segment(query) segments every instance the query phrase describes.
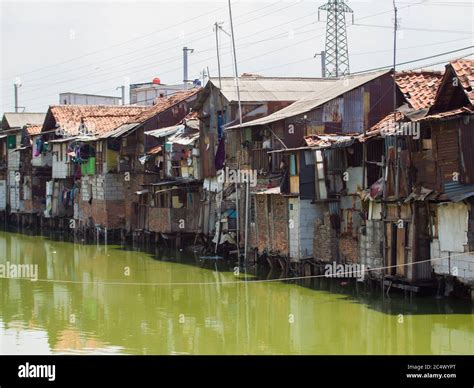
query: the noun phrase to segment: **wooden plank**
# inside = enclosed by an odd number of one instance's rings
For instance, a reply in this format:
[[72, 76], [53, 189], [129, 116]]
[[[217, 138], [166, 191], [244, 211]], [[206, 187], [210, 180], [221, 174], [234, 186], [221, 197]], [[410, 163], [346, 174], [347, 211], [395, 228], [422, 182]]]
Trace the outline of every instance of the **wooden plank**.
[[396, 273], [399, 275], [406, 276], [406, 266], [403, 264], [406, 264], [406, 256], [405, 249], [406, 243], [405, 239], [406, 233], [405, 229], [405, 225], [404, 228], [398, 228], [397, 231], [397, 241], [396, 254], [397, 260], [396, 258], [397, 269]]

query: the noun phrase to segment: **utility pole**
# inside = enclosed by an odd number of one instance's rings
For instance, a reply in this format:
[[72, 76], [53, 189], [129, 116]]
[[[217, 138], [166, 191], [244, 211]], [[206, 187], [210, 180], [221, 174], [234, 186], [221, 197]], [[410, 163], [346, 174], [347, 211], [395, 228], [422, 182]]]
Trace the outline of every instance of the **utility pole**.
[[125, 105], [125, 85], [123, 85], [118, 87], [117, 86], [116, 90], [119, 89], [121, 89], [121, 104], [124, 105]]
[[322, 78], [326, 78], [326, 65], [325, 63], [326, 59], [326, 55], [325, 51], [321, 51], [320, 53], [316, 53], [314, 56], [314, 58], [321, 56], [321, 74]]
[[239, 117], [239, 121], [241, 127], [242, 125], [242, 115], [241, 104], [238, 72], [237, 63], [236, 53], [235, 40], [233, 25], [232, 13], [231, 4], [231, 0], [228, 0], [229, 16], [230, 20], [231, 36], [233, 52], [234, 65], [235, 79], [237, 94], [238, 99]]
[[325, 67], [328, 77], [337, 77], [350, 74], [346, 28], [345, 17], [345, 13], [352, 13], [352, 23], [354, 18], [352, 9], [346, 4], [344, 0], [328, 0], [328, 2], [318, 8], [318, 21], [319, 19], [320, 11], [327, 11], [326, 39], [325, 46], [325, 51], [326, 55], [325, 62]]
[[[239, 121], [240, 126], [242, 126], [242, 115], [240, 93], [238, 74], [237, 60], [236, 55], [235, 38], [234, 34], [232, 12], [231, 4], [231, 0], [228, 0], [229, 17], [230, 21], [231, 35], [232, 47], [234, 66], [234, 77], [237, 94], [238, 101]], [[238, 182], [236, 182], [236, 208], [237, 226], [237, 230], [236, 241], [238, 258], [239, 266], [240, 268], [240, 229], [239, 225], [240, 221], [239, 219], [240, 215], [239, 204], [239, 193]], [[244, 255], [244, 264], [246, 264], [247, 258], [247, 253], [245, 250]], [[237, 164], [240, 170], [240, 163]], [[247, 230], [244, 231], [247, 233]]]
[[[398, 12], [395, 0], [393, 0], [394, 16], [394, 23], [393, 46], [393, 119], [394, 127], [396, 124], [396, 115], [397, 103], [396, 99], [397, 95], [396, 90], [397, 89], [396, 82], [396, 59], [397, 37], [398, 23], [397, 14]], [[398, 199], [400, 191], [400, 159], [399, 138], [397, 133], [395, 133], [396, 160], [396, 175], [395, 190], [396, 198]]]
[[22, 85], [21, 80], [18, 78], [17, 78], [14, 83], [14, 108], [16, 113], [17, 113], [20, 107], [19, 108], [18, 99], [18, 90]]
[[192, 54], [194, 50], [189, 48], [185, 46], [183, 48], [183, 82], [185, 85], [187, 90], [189, 81], [188, 76], [188, 52]]
[[218, 72], [219, 84], [219, 88], [222, 89], [221, 76], [221, 66], [220, 59], [219, 40], [219, 30], [222, 23], [215, 22], [214, 26], [216, 27], [214, 28], [215, 32], [216, 48], [217, 56]]

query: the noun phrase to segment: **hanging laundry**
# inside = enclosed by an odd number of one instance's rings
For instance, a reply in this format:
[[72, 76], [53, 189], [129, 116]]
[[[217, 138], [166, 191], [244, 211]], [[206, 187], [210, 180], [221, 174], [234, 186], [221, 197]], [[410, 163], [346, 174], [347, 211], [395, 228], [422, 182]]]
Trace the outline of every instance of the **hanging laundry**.
[[221, 139], [223, 136], [224, 132], [223, 128], [224, 122], [224, 118], [222, 114], [223, 113], [219, 113], [217, 119], [218, 134], [218, 138]]
[[220, 170], [224, 167], [225, 157], [225, 139], [222, 137], [219, 141], [218, 147], [216, 152], [215, 161], [215, 166], [216, 170]]
[[40, 156], [43, 151], [44, 145], [43, 140], [40, 138], [42, 137], [38, 137], [35, 142], [35, 146], [33, 156], [36, 157]]

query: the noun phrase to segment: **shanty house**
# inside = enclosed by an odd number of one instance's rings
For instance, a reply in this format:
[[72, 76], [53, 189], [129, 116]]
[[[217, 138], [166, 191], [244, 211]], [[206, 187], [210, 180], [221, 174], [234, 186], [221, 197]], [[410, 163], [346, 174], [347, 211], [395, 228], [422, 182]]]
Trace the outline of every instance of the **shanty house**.
[[118, 217], [117, 209], [113, 210], [113, 205], [123, 200], [123, 182], [120, 178], [112, 179], [106, 179], [103, 173], [104, 157], [106, 162], [108, 153], [97, 147], [97, 137], [104, 133], [112, 130], [143, 111], [147, 108], [134, 106], [72, 105], [58, 105], [49, 107], [41, 133], [41, 140], [47, 145], [52, 157], [52, 180], [46, 184], [46, 208], [45, 217], [66, 217], [76, 219], [79, 223], [77, 230], [82, 226], [99, 225], [108, 225], [109, 218]]
[[[244, 172], [251, 174], [255, 171], [265, 176], [279, 168], [279, 161], [275, 158], [271, 161], [267, 152], [271, 147], [271, 133], [267, 131], [230, 130], [229, 128], [240, 123], [240, 116], [243, 123], [267, 116], [286, 107], [299, 99], [320, 89], [325, 85], [333, 84], [333, 80], [316, 78], [299, 78], [265, 77], [253, 74], [243, 74], [238, 80], [239, 88], [238, 92], [233, 77], [211, 78], [205, 87], [196, 105], [201, 122], [200, 135], [200, 149], [202, 169], [202, 176], [204, 180], [205, 206], [203, 225], [205, 235], [212, 235], [219, 230], [221, 224], [233, 224], [236, 213], [236, 199], [235, 190], [227, 190], [228, 185], [240, 184], [243, 182], [219, 181], [220, 177], [227, 177]], [[243, 230], [245, 221], [239, 219], [236, 228]], [[229, 198], [219, 198], [225, 189]], [[240, 190], [239, 198], [243, 194], [245, 190]], [[240, 98], [241, 116], [239, 112], [239, 100]], [[248, 209], [253, 208], [254, 204], [249, 204]], [[239, 213], [244, 216], [243, 207]], [[263, 188], [267, 184], [262, 182]], [[248, 211], [253, 214], [253, 210]]]
[[[25, 211], [25, 204], [24, 200], [26, 199], [26, 209], [29, 213], [33, 211], [32, 201], [40, 199], [37, 189], [40, 185], [39, 181], [44, 176], [42, 171], [36, 171], [34, 175], [30, 164], [31, 152], [30, 136], [37, 132], [45, 117], [44, 113], [26, 113], [5, 113], [2, 119], [2, 130], [5, 135], [1, 152], [6, 153], [6, 158], [0, 164], [0, 169], [4, 171], [2, 180], [0, 183], [0, 206], [3, 201], [9, 207], [10, 213], [19, 213]], [[1, 200], [5, 197], [5, 201]]]
[[[280, 254], [294, 260], [310, 258], [323, 252], [331, 254], [317, 259], [328, 261], [337, 260], [333, 255], [334, 249], [320, 249], [315, 241], [327, 244], [327, 239], [319, 238], [315, 231], [315, 220], [332, 219], [332, 225], [325, 227], [338, 228], [335, 236], [339, 237], [339, 250], [344, 261], [357, 261], [357, 229], [360, 222], [360, 202], [357, 191], [364, 183], [363, 149], [355, 139], [368, 126], [373, 125], [388, 113], [393, 105], [392, 94], [386, 92], [392, 84], [391, 74], [387, 71], [383, 71], [345, 77], [324, 85], [309, 95], [270, 115], [238, 125], [230, 126], [227, 130], [247, 131], [260, 133], [267, 132], [272, 138], [267, 152], [269, 159], [278, 161], [278, 169], [280, 173], [280, 194], [288, 199], [288, 221], [280, 223], [280, 227], [286, 229], [290, 243], [283, 252], [270, 244], [266, 249], [267, 253], [279, 250]], [[268, 224], [270, 220], [257, 220], [251, 232], [253, 243], [263, 247], [256, 237], [256, 229], [260, 230], [259, 222]], [[266, 202], [271, 201], [277, 197], [271, 191]], [[259, 195], [257, 207], [266, 200]], [[326, 148], [336, 142], [337, 146]]]
[[471, 291], [474, 284], [474, 199], [474, 142], [473, 138], [474, 124], [474, 59], [458, 59], [447, 64], [444, 76], [438, 89], [434, 102], [427, 115], [419, 120], [423, 125], [428, 127], [430, 146], [432, 150], [435, 167], [435, 174], [431, 174], [429, 181], [424, 179], [425, 175], [416, 176], [418, 184], [423, 184], [424, 191], [439, 193], [432, 201], [433, 196], [427, 195], [430, 220], [429, 229], [432, 266], [436, 274], [445, 276], [448, 281], [446, 294], [455, 286], [454, 279], [471, 286]]
[[362, 196], [367, 220], [360, 234], [360, 250], [361, 262], [371, 268], [387, 267], [387, 270], [374, 270], [370, 274], [377, 277], [386, 276], [388, 286], [405, 287], [402, 282], [429, 282], [432, 277], [429, 261], [430, 256], [428, 226], [431, 219], [424, 200], [429, 195], [434, 195], [433, 178], [436, 173], [436, 167], [434, 161], [430, 129], [415, 122], [416, 118], [423, 117], [433, 103], [443, 75], [439, 71], [405, 71], [396, 75], [397, 96], [397, 111], [389, 114], [368, 130], [361, 139], [367, 151], [367, 164], [372, 167], [373, 179], [369, 181]]
[[[196, 88], [177, 92], [170, 97], [157, 99], [154, 106], [131, 118], [113, 130], [99, 137], [118, 147], [118, 161], [117, 170], [122, 180], [125, 175], [125, 196], [127, 200], [119, 213], [124, 215], [125, 220], [124, 229], [137, 232], [150, 231], [149, 224], [150, 215], [149, 206], [156, 201], [148, 188], [152, 184], [162, 181], [169, 181], [173, 171], [177, 174], [189, 175], [191, 168], [182, 168], [180, 163], [167, 163], [165, 168], [164, 160], [166, 147], [172, 147], [172, 143], [162, 144], [160, 139], [165, 138], [152, 136], [145, 134], [151, 131], [159, 131], [164, 127], [166, 132], [171, 128], [169, 135], [176, 136], [178, 141], [182, 134], [177, 132], [186, 116], [190, 113], [198, 97], [200, 89]], [[185, 148], [192, 147], [197, 139], [196, 131], [197, 123], [192, 119], [186, 126], [186, 134], [182, 137], [182, 142], [189, 142]], [[191, 157], [192, 161], [198, 162]]]

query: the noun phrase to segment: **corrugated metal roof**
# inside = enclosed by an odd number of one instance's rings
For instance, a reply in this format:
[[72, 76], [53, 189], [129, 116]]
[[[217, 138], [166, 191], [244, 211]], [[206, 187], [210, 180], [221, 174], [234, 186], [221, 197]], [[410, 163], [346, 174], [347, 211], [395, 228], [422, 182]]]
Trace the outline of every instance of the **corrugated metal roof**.
[[273, 153], [286, 153], [296, 151], [315, 149], [336, 148], [348, 147], [352, 145], [356, 140], [357, 135], [341, 135], [329, 134], [327, 135], [313, 135], [304, 137], [306, 145], [304, 146], [292, 148], [285, 148], [266, 152], [270, 154]]
[[444, 185], [444, 192], [449, 199], [454, 202], [459, 202], [472, 196], [474, 196], [474, 185], [463, 185], [459, 182], [445, 182]]
[[128, 134], [132, 133], [132, 130], [138, 127], [139, 123], [130, 123], [126, 124], [123, 124], [117, 128], [100, 136], [100, 138], [117, 138], [127, 133]]
[[[331, 83], [323, 85], [319, 90], [315, 90], [309, 95], [300, 99], [287, 107], [280, 110], [266, 117], [248, 122], [242, 125], [242, 127], [248, 127], [267, 124], [308, 112], [339, 96], [364, 84], [385, 74], [389, 73], [389, 71], [381, 71], [377, 72], [374, 72], [349, 76], [336, 80]], [[239, 128], [241, 125], [238, 125], [227, 128], [228, 129]]]
[[425, 121], [434, 120], [453, 119], [459, 116], [467, 114], [474, 114], [474, 110], [472, 108], [466, 107], [462, 107], [460, 108], [444, 112], [438, 113], [423, 117], [415, 121]]
[[267, 190], [255, 192], [256, 195], [267, 195], [276, 194], [280, 194], [281, 190], [280, 191], [280, 187], [272, 187], [274, 188], [265, 189]]
[[20, 113], [16, 112], [5, 112], [4, 115], [4, 119], [8, 124], [9, 128], [21, 128], [27, 124], [36, 125], [42, 125], [45, 119], [46, 113], [36, 113], [24, 112]]
[[185, 134], [185, 133], [178, 132], [168, 138], [167, 142], [183, 145], [189, 145], [194, 143], [199, 137], [199, 132], [189, 133]]
[[[239, 83], [240, 98], [242, 102], [280, 101], [295, 101], [306, 95], [311, 94], [318, 90], [321, 90], [329, 84], [333, 84], [336, 79], [324, 78], [286, 78], [272, 77], [250, 76], [240, 76]], [[221, 82], [222, 87], [221, 91], [225, 98], [230, 102], [234, 102], [238, 100], [236, 85], [233, 77], [222, 77]], [[209, 80], [215, 87], [219, 87], [219, 78], [212, 78]]]
[[175, 125], [167, 127], [149, 131], [146, 131], [145, 134], [146, 135], [152, 136], [158, 138], [169, 136], [175, 134], [178, 130], [183, 129], [184, 129], [184, 125], [182, 124], [178, 124], [180, 125]]

